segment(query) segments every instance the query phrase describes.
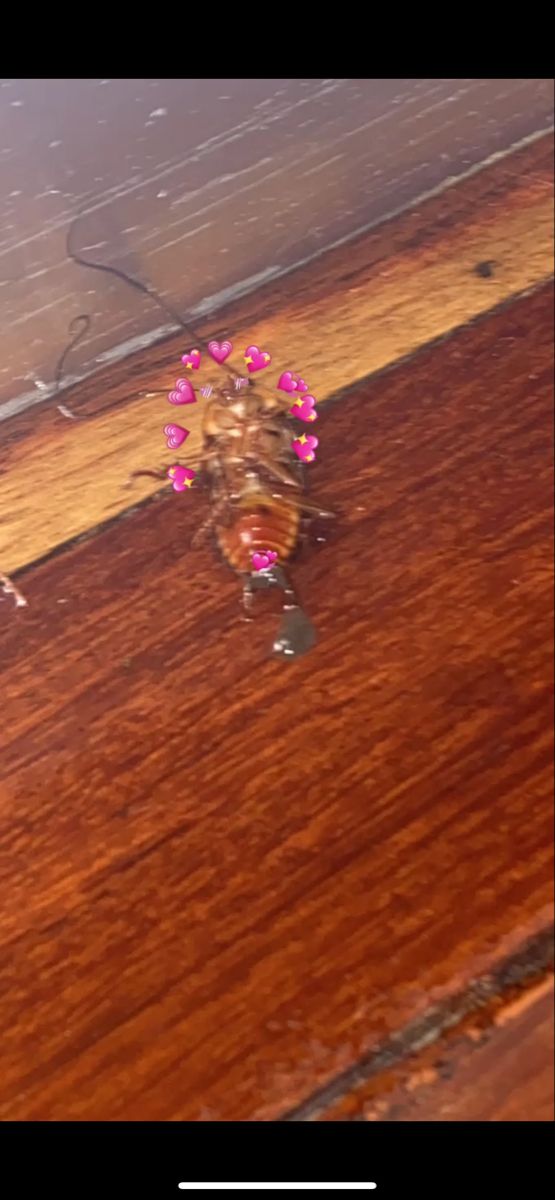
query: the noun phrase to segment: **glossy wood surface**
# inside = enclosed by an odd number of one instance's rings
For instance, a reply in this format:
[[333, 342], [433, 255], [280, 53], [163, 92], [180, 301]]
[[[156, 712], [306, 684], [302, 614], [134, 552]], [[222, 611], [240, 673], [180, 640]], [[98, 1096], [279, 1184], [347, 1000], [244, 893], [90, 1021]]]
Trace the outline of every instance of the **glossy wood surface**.
[[[250, 628], [239, 622], [238, 583], [209, 546], [192, 552], [188, 542], [206, 511], [202, 492], [162, 496], [20, 575], [28, 608], [0, 604], [0, 655], [4, 703], [0, 739], [0, 1020], [3, 1028], [0, 1115], [5, 1119], [268, 1119], [310, 1112], [323, 1089], [424, 1019], [438, 1038], [470, 988], [509, 961], [518, 975], [526, 946], [551, 927], [552, 641], [552, 284], [546, 283], [420, 351], [381, 376], [361, 382], [322, 411], [311, 491], [341, 514], [328, 544], [302, 554], [294, 575], [320, 640], [306, 659], [286, 664], [267, 658], [276, 620], [273, 600], [258, 596], [259, 619]], [[106, 464], [99, 459], [97, 491], [105, 489]], [[23, 423], [17, 438], [36, 436]], [[113, 477], [124, 467], [114, 452]]]
[[530, 987], [506, 1004], [498, 1001], [493, 1012], [486, 1011], [457, 1027], [453, 1034], [438, 1040], [418, 1054], [401, 1060], [394, 1069], [382, 1072], [344, 1094], [339, 1101], [325, 1109], [325, 1120], [413, 1121], [552, 1122], [555, 1118], [553, 1068], [554, 1046], [553, 975]]

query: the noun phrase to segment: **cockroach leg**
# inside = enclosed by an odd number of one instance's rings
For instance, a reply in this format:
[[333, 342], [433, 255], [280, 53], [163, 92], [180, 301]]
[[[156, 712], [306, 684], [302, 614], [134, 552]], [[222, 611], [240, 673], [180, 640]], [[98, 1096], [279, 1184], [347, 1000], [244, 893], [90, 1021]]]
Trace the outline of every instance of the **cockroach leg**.
[[201, 524], [191, 539], [191, 548], [196, 549], [201, 545], [206, 536], [214, 526], [214, 513], [212, 512]]
[[273, 582], [283, 590], [284, 595], [283, 600], [282, 621], [273, 645], [273, 652], [276, 657], [291, 658], [298, 657], [312, 648], [316, 641], [316, 632], [314, 626], [300, 605], [290, 582], [283, 569], [279, 565], [267, 574], [273, 576]]
[[27, 606], [27, 601], [23, 595], [16, 587], [10, 578], [5, 573], [0, 573], [0, 586], [6, 595], [13, 595], [16, 607], [23, 607]]
[[57, 409], [64, 418], [74, 420], [78, 420], [79, 418], [77, 414], [75, 413], [64, 404], [57, 404]]
[[253, 607], [255, 591], [271, 588], [276, 585], [277, 579], [273, 576], [278, 567], [271, 570], [266, 570], [258, 572], [246, 573], [242, 575], [243, 582], [242, 601], [245, 614], [242, 619], [249, 622], [254, 619], [249, 615]]
[[[323, 520], [327, 520], [336, 519], [338, 514], [333, 511], [324, 509], [320, 505], [311, 503], [300, 498], [296, 502], [299, 510], [308, 517], [317, 517]], [[282, 500], [285, 498], [282, 492], [276, 491], [272, 491], [272, 498]], [[302, 487], [302, 481], [299, 481], [298, 486]]]
[[220, 514], [226, 507], [229, 501], [227, 494], [218, 500], [207, 517], [201, 524], [192, 538], [191, 543], [191, 548], [198, 548], [204, 539], [205, 535], [213, 528]]
[[249, 623], [254, 620], [251, 614], [254, 600], [254, 589], [251, 575], [245, 574], [243, 577], [242, 600], [243, 609], [242, 620]]
[[281, 566], [276, 566], [271, 573], [273, 577], [274, 584], [282, 589], [283, 593], [283, 606], [284, 610], [297, 606], [297, 599], [296, 594], [289, 579], [284, 570]]
[[198, 550], [210, 530], [214, 528], [214, 512], [210, 512], [206, 520], [199, 525], [196, 533], [192, 535], [191, 542], [191, 550]]
[[269, 473], [268, 474], [285, 484], [298, 490], [301, 486], [300, 482], [293, 476], [289, 469], [280, 463], [272, 460], [265, 456], [257, 456], [257, 464]]
[[155, 470], [147, 470], [147, 469], [135, 471], [130, 474], [124, 486], [129, 487], [132, 485], [133, 480], [139, 477], [151, 477], [159, 480], [166, 479], [167, 481], [167, 468], [160, 468]]
[[283, 591], [282, 621], [273, 645], [273, 654], [279, 657], [289, 658], [298, 657], [310, 649], [316, 642], [316, 633], [312, 623], [300, 605], [291, 583], [280, 565], [260, 573], [243, 576], [243, 605], [247, 612], [251, 609], [253, 598], [253, 592], [259, 588], [278, 587]]
[[321, 508], [320, 506], [300, 499], [299, 504], [299, 508], [305, 513], [324, 519], [334, 519], [338, 516], [335, 512]]

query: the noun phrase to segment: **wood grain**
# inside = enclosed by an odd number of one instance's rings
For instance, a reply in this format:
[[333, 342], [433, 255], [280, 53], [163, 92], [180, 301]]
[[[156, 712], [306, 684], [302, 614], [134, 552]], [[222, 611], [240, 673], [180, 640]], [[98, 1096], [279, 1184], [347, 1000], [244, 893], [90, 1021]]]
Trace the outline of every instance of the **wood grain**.
[[0, 320], [3, 352], [0, 364], [0, 410], [3, 401], [38, 400], [53, 380], [57, 346], [64, 345], [69, 321], [84, 310], [95, 317], [72, 365], [78, 377], [96, 372], [103, 353], [124, 353], [131, 343], [151, 338], [165, 321], [153, 305], [125, 291], [113, 279], [77, 268], [66, 256], [66, 233], [76, 213], [82, 213], [81, 246], [93, 247], [96, 258], [123, 266], [156, 287], [183, 312], [201, 303], [205, 311], [267, 277], [275, 277], [342, 238], [385, 217], [434, 188], [553, 124], [553, 87], [550, 79], [30, 79], [0, 81]]
[[285, 1115], [419, 1019], [440, 1020], [474, 982], [513, 958], [552, 921], [551, 822], [552, 746], [552, 285], [546, 285], [352, 391], [322, 413], [312, 491], [341, 513], [330, 543], [300, 558], [294, 576], [320, 636], [315, 650], [294, 664], [267, 658], [277, 616], [262, 596], [251, 628], [239, 622], [238, 583], [209, 547], [193, 552], [188, 543], [205, 510], [202, 494], [166, 495], [23, 574], [28, 609], [1, 607], [0, 650], [4, 706], [0, 762], [0, 866], [3, 900], [0, 924], [1, 1117], [15, 1119], [271, 1119]]
[[[238, 353], [229, 360], [242, 371], [241, 349], [253, 341], [271, 351], [276, 369], [259, 383], [262, 391], [272, 391], [280, 370], [300, 365], [319, 402], [326, 399], [553, 274], [553, 140], [549, 137], [355, 242], [332, 252], [300, 272], [246, 299], [219, 317], [220, 327], [201, 326], [201, 335], [231, 333]], [[139, 479], [131, 492], [124, 486], [129, 473], [138, 468], [172, 463], [162, 433], [164, 421], [175, 416], [164, 395], [180, 373], [181, 336], [117, 366], [71, 392], [67, 401], [90, 420], [78, 423], [64, 419], [52, 404], [41, 405], [32, 417], [24, 413], [0, 424], [2, 448], [0, 484], [0, 567], [12, 573], [152, 493], [158, 485]], [[186, 409], [188, 461], [195, 466], [199, 445], [199, 406]], [[476, 270], [483, 261], [493, 261], [492, 275], [485, 277]], [[217, 374], [204, 365], [198, 373], [204, 382]], [[141, 394], [157, 391], [163, 394], [141, 398]]]
[[382, 1073], [347, 1095], [324, 1114], [324, 1120], [415, 1121], [551, 1121], [555, 1119], [554, 1100], [553, 1056], [554, 1052], [553, 979], [551, 975], [510, 1002], [497, 1007], [489, 1020], [473, 1017], [464, 1027], [386, 1073]]

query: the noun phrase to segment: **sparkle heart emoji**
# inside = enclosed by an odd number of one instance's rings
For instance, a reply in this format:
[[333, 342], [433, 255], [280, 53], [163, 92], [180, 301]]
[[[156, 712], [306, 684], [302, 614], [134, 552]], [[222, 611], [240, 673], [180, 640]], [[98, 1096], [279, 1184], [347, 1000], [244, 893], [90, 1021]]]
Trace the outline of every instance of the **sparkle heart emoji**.
[[169, 402], [175, 405], [182, 405], [196, 402], [196, 398], [194, 390], [188, 379], [177, 379], [174, 391], [170, 392], [168, 396]]
[[191, 469], [178, 465], [174, 465], [168, 469], [167, 476], [172, 482], [173, 489], [178, 492], [183, 492], [186, 488], [190, 488], [197, 473]]
[[315, 460], [315, 450], [318, 444], [318, 438], [313, 435], [304, 435], [292, 441], [292, 447], [301, 461], [307, 463]]
[[217, 363], [221, 364], [228, 358], [232, 351], [233, 347], [231, 342], [227, 340], [220, 343], [215, 340], [211, 340], [208, 344], [208, 350], [211, 356]]
[[201, 354], [198, 349], [195, 349], [182, 356], [181, 362], [189, 369], [198, 370], [201, 362]]
[[307, 422], [311, 422], [317, 419], [318, 415], [315, 407], [316, 401], [314, 397], [310, 395], [304, 395], [302, 399], [298, 399], [294, 402], [292, 407], [289, 411], [289, 414], [300, 420]]
[[252, 345], [247, 348], [244, 355], [244, 360], [247, 366], [249, 373], [253, 373], [267, 367], [271, 361], [271, 357], [269, 353], [262, 351], [256, 346]]
[[164, 426], [164, 433], [166, 436], [168, 449], [176, 449], [181, 445], [189, 435], [190, 431], [176, 424], [168, 424]]
[[255, 552], [252, 556], [252, 564], [254, 569], [258, 571], [266, 569], [274, 563], [277, 559], [277, 553], [268, 549], [266, 551], [260, 552]]

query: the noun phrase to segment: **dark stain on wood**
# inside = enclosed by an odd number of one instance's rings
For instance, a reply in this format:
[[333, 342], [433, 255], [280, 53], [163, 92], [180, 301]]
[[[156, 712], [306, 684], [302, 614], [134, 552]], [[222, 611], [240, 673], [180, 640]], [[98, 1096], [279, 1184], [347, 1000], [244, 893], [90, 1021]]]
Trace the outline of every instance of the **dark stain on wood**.
[[487, 260], [477, 263], [474, 269], [475, 274], [482, 278], [487, 279], [492, 278], [495, 272], [493, 268], [497, 265], [494, 260]]

